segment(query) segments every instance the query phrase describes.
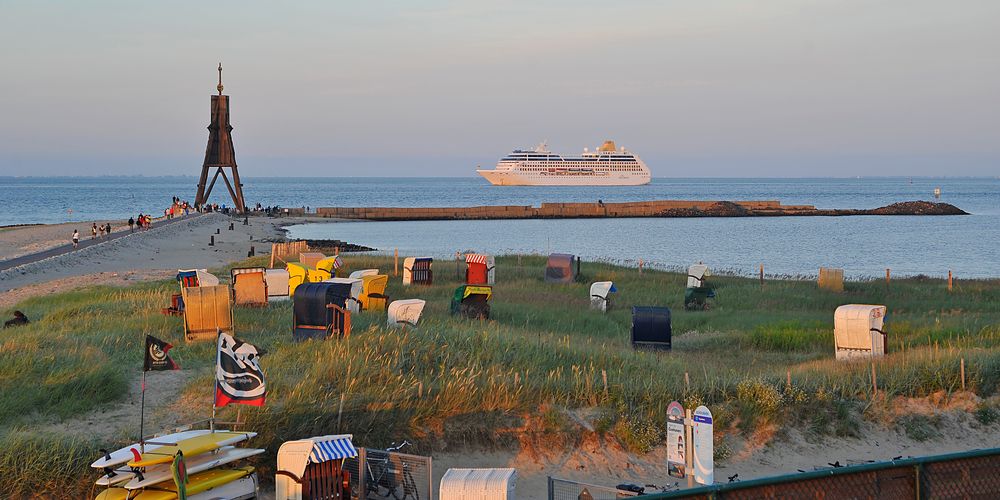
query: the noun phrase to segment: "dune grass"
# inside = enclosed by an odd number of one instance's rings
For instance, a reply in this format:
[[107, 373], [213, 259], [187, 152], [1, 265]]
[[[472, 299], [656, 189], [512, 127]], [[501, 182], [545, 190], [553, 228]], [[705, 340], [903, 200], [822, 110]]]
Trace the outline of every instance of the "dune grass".
[[[942, 280], [912, 279], [847, 283], [844, 293], [824, 292], [808, 281], [769, 281], [723, 276], [710, 278], [718, 294], [710, 311], [683, 311], [684, 275], [585, 262], [578, 284], [556, 285], [543, 283], [544, 257], [506, 255], [497, 259], [497, 280], [491, 321], [452, 318], [447, 310], [462, 267], [451, 261], [434, 262], [435, 285], [406, 287], [391, 276], [388, 292], [392, 299], [421, 298], [429, 301], [418, 329], [386, 329], [384, 312], [368, 312], [353, 316], [354, 331], [348, 339], [300, 343], [291, 342], [291, 302], [275, 303], [264, 309], [238, 308], [235, 313], [236, 335], [266, 350], [262, 360], [270, 388], [266, 407], [243, 409], [249, 428], [261, 433], [255, 444], [270, 450], [258, 463], [266, 477], [273, 472], [274, 454], [283, 440], [339, 432], [352, 433], [360, 446], [381, 446], [407, 438], [424, 451], [467, 445], [508, 447], [532, 433], [571, 441], [579, 431], [565, 412], [587, 409], [598, 431], [611, 433], [630, 449], [644, 451], [661, 441], [666, 407], [671, 400], [711, 406], [719, 428], [749, 432], [762, 422], [780, 423], [806, 415], [816, 432], [852, 435], [851, 415], [859, 403], [872, 400], [871, 365], [833, 360], [833, 309], [845, 303], [887, 304], [890, 356], [874, 363], [882, 396], [920, 396], [961, 388], [960, 361], [966, 360], [966, 388], [983, 396], [995, 394], [1000, 378], [1000, 282], [960, 281], [950, 293]], [[140, 372], [144, 336], [149, 333], [178, 346], [170, 354], [195, 375], [178, 402], [147, 401], [151, 405], [169, 404], [187, 416], [206, 416], [210, 411], [212, 343], [185, 344], [180, 318], [159, 315], [178, 285], [166, 280], [123, 288], [97, 287], [33, 298], [17, 305], [35, 321], [26, 327], [3, 331], [0, 360], [0, 492], [69, 491], [85, 495], [96, 474], [86, 469], [99, 448], [121, 445], [40, 434], [31, 429], [34, 423], [67, 419], [121, 401]], [[631, 305], [669, 306], [673, 311], [674, 349], [670, 352], [633, 351], [628, 343]], [[607, 315], [588, 310], [590, 281], [614, 280], [619, 290]], [[377, 267], [392, 275], [392, 258], [350, 254], [344, 258], [350, 269]], [[49, 449], [43, 458], [28, 459], [18, 450]], [[22, 473], [54, 467], [63, 472], [55, 477]], [[239, 265], [261, 265], [263, 257]]]

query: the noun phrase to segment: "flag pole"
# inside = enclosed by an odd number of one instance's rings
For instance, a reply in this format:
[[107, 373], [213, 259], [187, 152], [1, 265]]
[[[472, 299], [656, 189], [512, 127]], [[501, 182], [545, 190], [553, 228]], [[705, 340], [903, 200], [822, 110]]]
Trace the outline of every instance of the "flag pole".
[[217, 360], [213, 376], [214, 383], [213, 384], [212, 409], [212, 416], [210, 420], [210, 432], [215, 432], [215, 425], [217, 406], [216, 407], [218, 390], [218, 368], [220, 360], [219, 340], [222, 334], [221, 329], [217, 329], [217, 339], [216, 344], [217, 356]]
[[146, 371], [144, 368], [142, 372], [141, 391], [141, 399], [140, 422], [140, 434], [139, 439], [140, 449], [140, 453], [144, 453], [144, 404]]

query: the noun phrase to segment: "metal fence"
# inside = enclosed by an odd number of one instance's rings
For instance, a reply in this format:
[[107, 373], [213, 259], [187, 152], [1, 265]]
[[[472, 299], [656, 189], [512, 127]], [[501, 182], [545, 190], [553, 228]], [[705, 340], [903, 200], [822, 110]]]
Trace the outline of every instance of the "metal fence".
[[618, 490], [616, 488], [590, 484], [557, 478], [548, 476], [548, 500], [614, 500], [636, 496], [639, 494], [633, 492]]
[[[850, 466], [708, 486], [660, 494], [644, 495], [643, 499], [734, 499], [783, 498], [837, 498], [944, 499], [1000, 498], [1000, 448]], [[552, 497], [550, 485], [550, 498], [575, 498], [563, 496]]]
[[345, 459], [344, 470], [350, 474], [350, 499], [355, 500], [379, 500], [383, 499], [406, 500], [432, 500], [432, 461], [431, 457], [373, 449], [358, 448], [358, 457]]

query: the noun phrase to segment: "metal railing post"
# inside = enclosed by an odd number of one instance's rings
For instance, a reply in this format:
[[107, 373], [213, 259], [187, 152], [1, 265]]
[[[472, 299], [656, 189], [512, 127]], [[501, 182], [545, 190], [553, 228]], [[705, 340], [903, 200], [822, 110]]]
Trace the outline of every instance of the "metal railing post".
[[548, 497], [547, 495], [548, 500], [554, 500], [554, 483], [552, 475], [547, 477], [548, 487]]

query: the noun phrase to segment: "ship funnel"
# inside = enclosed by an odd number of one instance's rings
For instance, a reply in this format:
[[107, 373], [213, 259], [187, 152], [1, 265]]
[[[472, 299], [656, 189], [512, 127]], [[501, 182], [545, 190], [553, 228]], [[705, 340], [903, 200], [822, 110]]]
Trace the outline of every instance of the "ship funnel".
[[604, 152], [615, 152], [617, 148], [613, 140], [606, 140], [602, 146], [600, 147], [599, 151]]

